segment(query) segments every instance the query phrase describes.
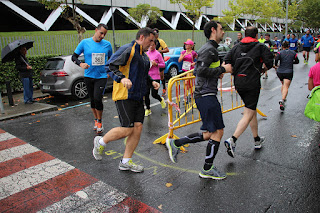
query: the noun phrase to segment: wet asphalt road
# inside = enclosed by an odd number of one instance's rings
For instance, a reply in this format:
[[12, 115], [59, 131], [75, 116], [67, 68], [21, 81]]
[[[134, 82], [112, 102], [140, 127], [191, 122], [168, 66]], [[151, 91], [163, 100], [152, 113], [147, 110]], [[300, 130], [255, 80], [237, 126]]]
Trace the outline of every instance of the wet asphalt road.
[[[1, 122], [0, 127], [6, 131], [50, 154], [66, 162], [138, 200], [163, 212], [320, 212], [319, 198], [320, 194], [320, 150], [318, 146], [320, 142], [320, 124], [305, 117], [303, 113], [307, 100], [308, 91], [307, 87], [308, 71], [313, 64], [314, 55], [312, 52], [309, 64], [304, 66], [301, 53], [299, 53], [300, 63], [294, 67], [295, 71], [294, 78], [290, 88], [285, 112], [280, 112], [278, 102], [280, 98], [280, 83], [273, 69], [269, 71], [269, 80], [262, 79], [262, 88], [258, 108], [267, 115], [267, 120], [258, 115], [259, 134], [267, 137], [262, 150], [254, 151], [252, 133], [248, 128], [237, 142], [236, 157], [232, 158], [227, 155], [225, 147], [221, 144], [219, 152], [215, 160], [215, 165], [221, 170], [227, 173], [227, 179], [219, 181], [202, 179], [197, 176], [203, 164], [207, 142], [189, 145], [187, 153], [180, 153], [176, 164], [171, 163], [164, 145], [152, 144], [154, 140], [167, 133], [167, 127], [168, 117], [159, 104], [152, 107], [152, 116], [145, 118], [143, 131], [139, 145], [133, 159], [145, 167], [145, 172], [141, 174], [119, 171], [118, 164], [124, 151], [124, 145], [123, 140], [109, 143], [105, 149], [106, 153], [103, 160], [99, 162], [92, 157], [92, 142], [95, 134], [92, 130], [93, 120], [90, 108], [88, 104], [59, 111], [45, 113]], [[104, 109], [103, 123], [106, 131], [119, 125], [116, 109], [109, 92], [104, 100]], [[223, 140], [231, 136], [241, 116], [242, 108], [223, 115], [226, 128]], [[192, 132], [199, 131], [200, 123], [177, 130], [175, 134], [181, 137]], [[171, 183], [172, 187], [167, 187], [166, 183]]]

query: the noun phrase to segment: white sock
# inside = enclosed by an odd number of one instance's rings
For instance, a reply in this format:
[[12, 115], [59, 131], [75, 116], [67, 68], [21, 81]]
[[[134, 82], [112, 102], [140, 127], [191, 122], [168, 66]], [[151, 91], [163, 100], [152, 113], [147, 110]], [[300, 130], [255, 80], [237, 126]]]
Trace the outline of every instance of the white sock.
[[131, 158], [123, 158], [122, 161], [123, 164], [125, 164], [131, 160]]
[[103, 146], [107, 146], [106, 145], [103, 140], [103, 137], [99, 139], [99, 144]]

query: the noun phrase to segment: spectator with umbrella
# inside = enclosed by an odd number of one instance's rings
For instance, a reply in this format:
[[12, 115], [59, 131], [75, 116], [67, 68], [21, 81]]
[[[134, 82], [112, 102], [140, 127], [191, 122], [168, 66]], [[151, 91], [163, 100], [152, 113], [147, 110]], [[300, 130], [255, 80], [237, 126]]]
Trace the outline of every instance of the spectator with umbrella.
[[24, 97], [24, 103], [27, 104], [31, 104], [34, 102], [33, 97], [33, 82], [32, 78], [33, 74], [32, 66], [30, 66], [26, 57], [27, 51], [27, 50], [33, 46], [33, 41], [25, 39], [19, 39], [9, 44], [5, 47], [2, 49], [2, 53], [1, 55], [2, 59], [2, 63], [3, 63], [15, 60], [16, 66], [16, 68], [19, 72], [21, 80], [23, 85]]

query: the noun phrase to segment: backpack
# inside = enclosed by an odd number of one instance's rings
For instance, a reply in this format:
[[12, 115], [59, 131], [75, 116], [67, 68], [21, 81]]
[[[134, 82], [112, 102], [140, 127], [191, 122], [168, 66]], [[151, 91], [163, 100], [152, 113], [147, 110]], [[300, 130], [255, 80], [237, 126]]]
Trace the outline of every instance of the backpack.
[[316, 86], [318, 87], [313, 88], [309, 96], [308, 95], [309, 100], [306, 106], [304, 113], [305, 116], [313, 120], [320, 122], [320, 86]]
[[[260, 88], [260, 79], [262, 72], [262, 68], [260, 67], [256, 67], [255, 63], [256, 61], [260, 61], [260, 43], [258, 43], [252, 47], [248, 52], [242, 52], [242, 51], [236, 55], [236, 59], [233, 67], [234, 83], [236, 88], [239, 89], [247, 89]], [[239, 44], [237, 48], [242, 48]]]

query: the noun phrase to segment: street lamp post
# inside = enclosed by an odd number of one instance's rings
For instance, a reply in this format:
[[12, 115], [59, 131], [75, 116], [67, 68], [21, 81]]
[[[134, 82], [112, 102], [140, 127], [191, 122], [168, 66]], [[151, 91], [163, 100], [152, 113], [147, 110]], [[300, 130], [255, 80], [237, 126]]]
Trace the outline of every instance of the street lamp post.
[[115, 52], [116, 50], [115, 35], [115, 31], [114, 20], [114, 13], [112, 0], [111, 0], [111, 4], [112, 18], [112, 23], [113, 37], [113, 48]]
[[288, 0], [286, 0], [286, 15], [285, 30], [285, 37], [288, 33]]

